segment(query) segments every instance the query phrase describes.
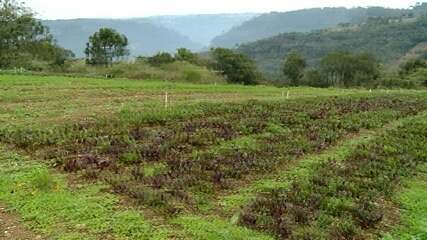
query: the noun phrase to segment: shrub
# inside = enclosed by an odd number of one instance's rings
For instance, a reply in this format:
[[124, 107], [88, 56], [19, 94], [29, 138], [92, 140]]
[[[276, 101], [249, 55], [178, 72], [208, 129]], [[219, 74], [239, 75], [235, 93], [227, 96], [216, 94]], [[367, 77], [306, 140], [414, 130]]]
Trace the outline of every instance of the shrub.
[[202, 80], [202, 76], [199, 72], [195, 71], [188, 70], [190, 71], [185, 71], [184, 73], [186, 81], [191, 82], [196, 82], [196, 83], [201, 81]]
[[317, 70], [309, 70], [307, 71], [306, 71], [302, 80], [302, 85], [304, 85], [314, 87], [324, 88], [331, 87], [332, 85], [321, 71]]
[[48, 192], [52, 191], [56, 188], [58, 184], [53, 176], [46, 170], [36, 170], [31, 177], [31, 185], [37, 190], [43, 192]]
[[148, 57], [147, 60], [148, 63], [153, 66], [159, 66], [165, 64], [172, 63], [176, 60], [175, 59], [170, 53], [163, 52], [161, 52], [151, 57]]
[[231, 83], [238, 83], [248, 85], [253, 85], [257, 83], [257, 79], [259, 75], [257, 72], [255, 64], [252, 59], [242, 54], [233, 51], [229, 49], [219, 48], [210, 50], [216, 62], [216, 69], [220, 71], [224, 75], [227, 77], [227, 81]]
[[404, 77], [405, 76], [415, 72], [419, 69], [427, 68], [427, 63], [425, 60], [421, 59], [411, 59], [401, 65], [400, 68], [399, 72], [400, 76]]

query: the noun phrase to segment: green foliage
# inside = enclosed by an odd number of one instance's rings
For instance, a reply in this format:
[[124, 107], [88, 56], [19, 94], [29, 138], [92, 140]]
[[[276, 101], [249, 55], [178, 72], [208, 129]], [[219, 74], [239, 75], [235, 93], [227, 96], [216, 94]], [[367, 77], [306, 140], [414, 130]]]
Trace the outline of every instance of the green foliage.
[[427, 87], [427, 65], [425, 60], [419, 59], [411, 59], [404, 63], [400, 67], [399, 74], [392, 74], [384, 76], [377, 82], [379, 86], [404, 88], [408, 89], [412, 88], [413, 89]]
[[342, 86], [346, 87], [357, 86], [371, 86], [379, 85], [380, 70], [380, 66], [376, 59], [371, 54], [354, 54], [347, 52], [331, 52], [321, 60], [319, 68], [306, 71], [304, 78], [301, 82], [301, 84], [315, 87], [321, 87]]
[[128, 44], [128, 40], [126, 36], [119, 33], [115, 30], [110, 28], [102, 28], [97, 32], [89, 37], [89, 41], [86, 45], [86, 49], [85, 52], [86, 56], [86, 60], [88, 64], [97, 65], [103, 65], [107, 66], [112, 65], [113, 62], [129, 54], [128, 48], [126, 48]]
[[131, 152], [127, 152], [121, 155], [120, 160], [125, 164], [134, 164], [139, 162], [140, 161], [140, 157], [138, 153], [134, 151], [129, 151]]
[[183, 74], [185, 74], [185, 80], [189, 82], [198, 83], [196, 82], [201, 82], [202, 78], [202, 76], [199, 72], [195, 71], [193, 71], [189, 70], [191, 71], [187, 71]]
[[417, 58], [419, 59], [413, 59], [409, 60], [401, 65], [400, 68], [399, 75], [403, 77], [415, 72], [416, 71], [420, 68], [427, 68], [427, 63], [425, 60], [421, 59]]
[[227, 81], [231, 83], [238, 83], [248, 85], [252, 85], [257, 83], [257, 78], [258, 76], [254, 62], [249, 58], [245, 55], [234, 52], [233, 50], [221, 48], [211, 49], [211, 53], [216, 61], [216, 69], [221, 72], [227, 77]]
[[141, 80], [156, 80], [165, 82], [184, 82], [204, 84], [213, 83], [225, 83], [225, 79], [220, 75], [203, 66], [196, 65], [183, 61], [175, 61], [171, 63], [153, 66], [144, 59], [139, 58], [135, 61], [121, 61], [108, 68], [85, 64], [83, 60], [67, 61], [65, 62], [64, 66], [60, 67], [42, 66], [42, 67], [46, 73], [64, 75], [77, 76], [100, 77], [105, 78], [106, 75], [112, 78], [123, 78]]
[[169, 53], [165, 52], [161, 52], [153, 56], [146, 58], [147, 61], [150, 65], [155, 66], [160, 66], [160, 65], [173, 63], [175, 60], [175, 58]]
[[329, 82], [329, 86], [343, 86], [347, 87], [354, 86], [367, 86], [375, 81], [380, 75], [379, 64], [375, 58], [371, 55], [366, 53], [364, 54], [352, 54], [348, 52], [332, 52], [327, 55], [321, 60], [320, 67], [320, 71], [322, 71], [326, 77], [326, 82]]
[[198, 55], [192, 52], [191, 51], [191, 50], [184, 48], [179, 48], [178, 50], [177, 48], [177, 52], [175, 55], [175, 59], [182, 61], [186, 61], [190, 63], [197, 64], [198, 62]]
[[309, 86], [314, 87], [322, 88], [326, 88], [331, 86], [331, 83], [329, 82], [327, 77], [323, 71], [316, 69], [310, 69], [312, 70], [308, 70], [304, 73], [304, 77], [301, 82], [301, 85]]
[[427, 68], [422, 68], [424, 69], [419, 69], [414, 72], [406, 77], [407, 81], [413, 83], [415, 87], [422, 86], [427, 87]]
[[50, 192], [56, 189], [58, 185], [55, 178], [46, 170], [44, 169], [33, 173], [33, 176], [31, 176], [31, 184], [34, 188], [35, 190], [45, 192]]
[[306, 62], [302, 55], [297, 52], [290, 52], [292, 53], [288, 54], [284, 62], [283, 67], [283, 71], [284, 75], [288, 77], [292, 86], [298, 86], [300, 83], [300, 81], [304, 74], [304, 69], [306, 66]]
[[26, 69], [39, 70], [37, 67], [37, 62], [43, 62], [54, 65], [63, 65], [65, 60], [73, 57], [72, 53], [57, 46], [54, 42], [46, 27], [34, 17], [34, 13], [28, 8], [14, 0], [0, 0], [0, 68], [25, 67]]

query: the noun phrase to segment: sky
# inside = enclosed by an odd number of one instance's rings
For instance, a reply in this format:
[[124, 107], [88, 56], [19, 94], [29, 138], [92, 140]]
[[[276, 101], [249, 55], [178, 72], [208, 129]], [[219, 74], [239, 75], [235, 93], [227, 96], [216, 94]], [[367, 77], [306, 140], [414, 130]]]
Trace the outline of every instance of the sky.
[[258, 13], [276, 11], [289, 11], [307, 8], [322, 7], [334, 7], [381, 6], [395, 8], [407, 8], [412, 5], [417, 1], [399, 0], [297, 0], [299, 1], [291, 0], [23, 0], [27, 6], [32, 8], [38, 15], [39, 18], [46, 19], [98, 18], [122, 18], [143, 17], [161, 15], [209, 14], [210, 13], [245, 13], [249, 12]]

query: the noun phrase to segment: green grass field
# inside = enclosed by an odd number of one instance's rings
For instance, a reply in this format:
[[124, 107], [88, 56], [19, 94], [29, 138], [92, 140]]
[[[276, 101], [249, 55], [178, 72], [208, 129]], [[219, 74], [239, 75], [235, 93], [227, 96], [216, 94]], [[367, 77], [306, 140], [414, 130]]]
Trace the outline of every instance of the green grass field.
[[[248, 87], [237, 85], [228, 85], [224, 84], [212, 85], [189, 84], [146, 80], [142, 81], [119, 79], [96, 79], [61, 77], [45, 77], [18, 75], [0, 75], [0, 124], [38, 124], [63, 123], [67, 121], [77, 121], [99, 115], [110, 115], [127, 108], [148, 109], [148, 110], [157, 109], [164, 106], [165, 92], [169, 92], [169, 106], [189, 105], [201, 102], [228, 102], [243, 101], [252, 99], [263, 100], [277, 100], [286, 98], [288, 89], [265, 86]], [[363, 90], [314, 89], [310, 88], [293, 88], [289, 94], [290, 99], [311, 96], [323, 96], [344, 95], [357, 92], [368, 92]]]
[[[270, 86], [208, 85], [117, 79], [97, 79], [48, 76], [0, 75], [0, 205], [21, 217], [23, 226], [47, 239], [310, 239], [423, 239], [426, 220], [424, 214], [426, 194], [423, 190], [427, 147], [427, 92], [407, 90], [319, 89], [311, 88], [278, 88]], [[0, 226], [0, 240], [4, 231]], [[166, 92], [169, 99], [165, 105]]]

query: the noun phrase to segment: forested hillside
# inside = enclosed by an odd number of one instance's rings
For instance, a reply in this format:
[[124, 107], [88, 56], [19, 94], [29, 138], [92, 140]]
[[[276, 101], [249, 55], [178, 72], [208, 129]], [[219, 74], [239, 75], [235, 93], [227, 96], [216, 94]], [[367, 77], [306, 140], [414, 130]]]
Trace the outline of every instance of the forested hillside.
[[211, 41], [217, 36], [223, 34], [228, 31], [234, 26], [238, 26], [244, 22], [260, 14], [252, 13], [245, 13], [243, 14], [208, 14], [194, 15], [172, 16], [160, 16], [150, 17], [149, 20], [156, 24], [163, 26], [176, 31], [196, 42], [205, 46], [209, 46]]
[[358, 23], [362, 22], [370, 17], [378, 16], [389, 17], [397, 17], [402, 15], [409, 14], [409, 10], [392, 9], [388, 9], [380, 7], [372, 7], [370, 8], [355, 8], [351, 9], [341, 8], [322, 8], [308, 9], [289, 12], [275, 12], [264, 14], [250, 20], [222, 35], [217, 37], [212, 41], [212, 45], [218, 47], [234, 47], [238, 44], [250, 42], [274, 36], [278, 34], [290, 32], [308, 32], [314, 30], [318, 30], [326, 28], [334, 27], [341, 23]]
[[400, 58], [413, 48], [420, 43], [427, 41], [427, 17], [422, 17], [417, 20], [414, 18], [410, 18], [398, 20], [373, 19], [363, 24], [316, 31], [309, 33], [286, 33], [271, 38], [240, 46], [238, 50], [254, 58], [262, 71], [267, 72], [273, 75], [278, 75], [280, 70], [283, 59], [290, 51], [299, 51], [307, 60], [309, 66], [314, 66], [324, 56], [328, 53], [334, 51], [369, 52], [378, 58], [384, 63], [389, 63]]
[[43, 23], [48, 26], [52, 34], [60, 46], [72, 50], [78, 57], [82, 57], [88, 40], [89, 36], [102, 27], [108, 27], [113, 28], [127, 36], [129, 40], [129, 48], [132, 56], [143, 55], [150, 55], [162, 51], [174, 52], [178, 48], [183, 47], [195, 50], [201, 49], [202, 45], [195, 42], [173, 30], [154, 24], [147, 20], [136, 19], [132, 20], [86, 19], [76, 19], [74, 20], [66, 20], [44, 21]]

